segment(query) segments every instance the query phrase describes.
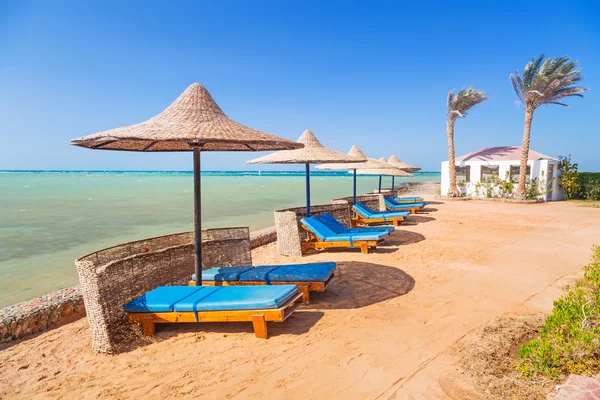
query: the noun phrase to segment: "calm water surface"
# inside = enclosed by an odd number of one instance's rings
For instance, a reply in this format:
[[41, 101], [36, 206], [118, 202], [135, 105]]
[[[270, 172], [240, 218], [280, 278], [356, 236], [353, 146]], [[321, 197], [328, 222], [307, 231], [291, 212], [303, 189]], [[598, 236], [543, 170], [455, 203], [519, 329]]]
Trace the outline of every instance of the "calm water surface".
[[[77, 273], [72, 260], [88, 253], [128, 241], [193, 229], [193, 185], [191, 172], [0, 172], [0, 307], [77, 284]], [[202, 215], [204, 228], [236, 226], [247, 226], [254, 230], [273, 225], [273, 210], [305, 205], [304, 175], [296, 173], [216, 173], [206, 172], [202, 178]], [[352, 178], [348, 174], [320, 174], [311, 178], [312, 204], [327, 204], [332, 198], [352, 195]], [[358, 176], [358, 193], [372, 191], [377, 185], [378, 176]], [[424, 173], [411, 178], [396, 179], [396, 182], [439, 180], [439, 174]], [[384, 184], [390, 186], [390, 178], [384, 178]]]

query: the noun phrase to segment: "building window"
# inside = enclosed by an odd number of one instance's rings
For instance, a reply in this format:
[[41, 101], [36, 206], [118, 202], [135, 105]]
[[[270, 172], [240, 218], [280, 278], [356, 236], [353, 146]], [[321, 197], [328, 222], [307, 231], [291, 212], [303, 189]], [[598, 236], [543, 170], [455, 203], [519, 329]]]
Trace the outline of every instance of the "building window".
[[466, 182], [470, 182], [470, 166], [456, 166], [455, 171], [456, 169], [456, 176], [457, 182], [461, 182], [462, 181]]
[[481, 169], [481, 177], [480, 181], [483, 182], [490, 179], [495, 178], [497, 178], [499, 174], [499, 165], [491, 165], [483, 166], [482, 164]]
[[[519, 178], [520, 172], [520, 166], [518, 165], [511, 165], [510, 168], [510, 180], [517, 179]], [[530, 180], [531, 176], [531, 167], [529, 164], [527, 167], [526, 176], [526, 180]]]

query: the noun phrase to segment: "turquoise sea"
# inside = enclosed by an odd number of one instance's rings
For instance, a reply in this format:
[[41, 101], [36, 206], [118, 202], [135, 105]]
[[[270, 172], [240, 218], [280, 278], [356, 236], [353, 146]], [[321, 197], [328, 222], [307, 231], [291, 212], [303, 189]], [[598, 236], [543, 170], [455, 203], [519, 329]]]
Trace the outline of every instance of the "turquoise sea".
[[[72, 260], [88, 253], [128, 241], [193, 229], [193, 185], [191, 172], [171, 172], [11, 171], [0, 171], [0, 308], [4, 306], [77, 284], [77, 273]], [[204, 228], [235, 226], [247, 226], [253, 230], [273, 225], [273, 210], [305, 205], [304, 172], [270, 172], [202, 172], [202, 215]], [[352, 176], [344, 172], [314, 172], [311, 179], [312, 204], [327, 204], [332, 198], [352, 195]], [[358, 176], [358, 193], [370, 192], [377, 187], [378, 176]], [[399, 178], [396, 182], [439, 180], [439, 173], [416, 173], [414, 178]], [[384, 186], [390, 186], [391, 178], [384, 176]]]

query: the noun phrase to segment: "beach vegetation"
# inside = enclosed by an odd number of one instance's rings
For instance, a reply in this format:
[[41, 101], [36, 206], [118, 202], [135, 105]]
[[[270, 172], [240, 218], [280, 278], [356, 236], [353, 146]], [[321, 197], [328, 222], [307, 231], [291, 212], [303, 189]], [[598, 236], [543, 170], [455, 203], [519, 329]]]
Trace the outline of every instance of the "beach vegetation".
[[522, 199], [526, 198], [526, 170], [529, 153], [531, 130], [531, 125], [534, 113], [537, 108], [543, 105], [555, 104], [569, 108], [568, 104], [557, 101], [567, 97], [583, 97], [582, 93], [588, 89], [574, 85], [583, 80], [583, 75], [578, 61], [573, 61], [567, 56], [556, 58], [547, 57], [539, 55], [527, 63], [521, 76], [518, 71], [508, 77], [520, 102], [524, 105], [525, 111], [524, 127], [521, 156], [520, 171], [517, 189], [517, 196]]
[[469, 87], [460, 90], [457, 94], [454, 89], [448, 93], [447, 102], [447, 125], [448, 149], [449, 179], [450, 183], [447, 195], [450, 197], [459, 197], [460, 193], [457, 185], [455, 163], [454, 127], [454, 125], [457, 119], [466, 117], [469, 110], [478, 104], [487, 101], [486, 92]]
[[589, 200], [596, 201], [600, 200], [600, 173], [596, 172], [582, 172], [578, 174], [578, 191], [577, 198], [584, 200]]
[[571, 373], [591, 376], [600, 372], [600, 246], [594, 246], [590, 263], [584, 267], [584, 278], [575, 284], [573, 288], [555, 302], [551, 315], [546, 319], [538, 337], [521, 346], [517, 352], [520, 359], [516, 362], [516, 369], [526, 377], [531, 377], [541, 376], [556, 380], [562, 379]]
[[571, 156], [570, 155], [566, 156], [559, 156], [559, 160], [558, 169], [561, 172], [559, 185], [561, 189], [565, 191], [565, 196], [567, 200], [576, 198], [578, 194], [579, 190], [579, 182], [578, 163], [571, 163]]

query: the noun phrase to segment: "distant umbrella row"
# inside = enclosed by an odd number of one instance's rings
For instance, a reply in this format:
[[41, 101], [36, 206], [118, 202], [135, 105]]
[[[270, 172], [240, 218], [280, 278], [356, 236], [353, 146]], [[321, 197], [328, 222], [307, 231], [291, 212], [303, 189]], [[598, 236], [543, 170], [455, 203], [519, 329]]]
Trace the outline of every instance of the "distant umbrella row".
[[310, 130], [306, 130], [296, 142], [249, 128], [227, 117], [208, 92], [202, 85], [195, 83], [188, 87], [181, 96], [161, 113], [144, 122], [114, 129], [71, 140], [71, 144], [92, 149], [153, 152], [193, 151], [194, 179], [194, 209], [196, 272], [197, 282], [201, 282], [202, 269], [200, 155], [204, 151], [259, 151], [278, 150], [280, 151], [249, 161], [248, 164], [304, 164], [306, 169], [306, 193], [307, 215], [310, 216], [310, 164], [324, 164], [317, 167], [319, 169], [352, 171], [354, 178], [354, 198], [356, 202], [356, 174], [380, 175], [379, 190], [381, 190], [381, 175], [411, 177], [410, 173], [421, 169], [403, 162], [394, 156], [377, 160], [368, 157], [354, 144], [347, 155], [324, 147]]

